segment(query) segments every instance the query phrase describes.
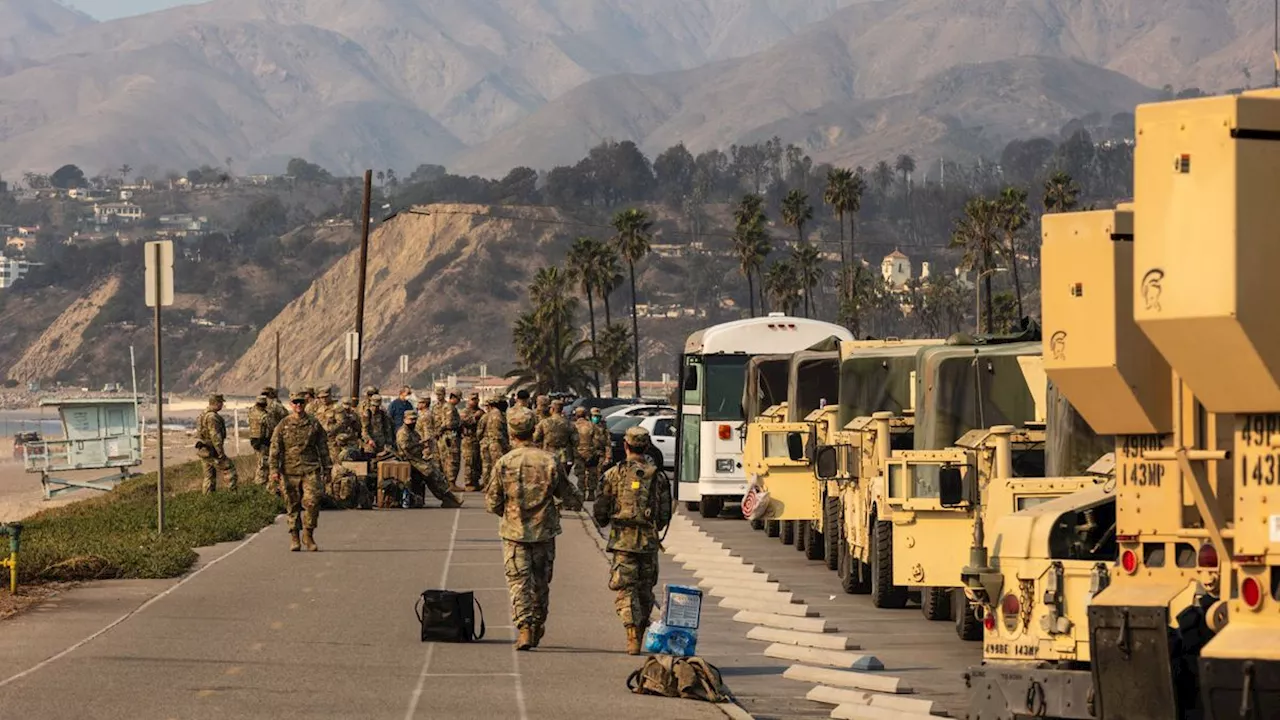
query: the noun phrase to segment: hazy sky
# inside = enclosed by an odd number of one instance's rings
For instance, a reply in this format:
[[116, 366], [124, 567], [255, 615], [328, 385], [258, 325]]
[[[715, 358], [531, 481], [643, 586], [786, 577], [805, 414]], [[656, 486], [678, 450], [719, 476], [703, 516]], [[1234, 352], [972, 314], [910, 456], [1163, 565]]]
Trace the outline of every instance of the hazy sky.
[[192, 4], [206, 0], [65, 0], [68, 4], [96, 18], [104, 20], [140, 14], [183, 4]]

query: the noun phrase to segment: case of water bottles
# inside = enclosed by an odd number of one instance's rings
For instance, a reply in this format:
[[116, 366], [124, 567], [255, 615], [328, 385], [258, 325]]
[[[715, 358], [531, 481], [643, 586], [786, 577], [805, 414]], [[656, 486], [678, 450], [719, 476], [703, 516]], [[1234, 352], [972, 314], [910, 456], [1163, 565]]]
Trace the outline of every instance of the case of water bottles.
[[665, 600], [661, 621], [650, 626], [644, 637], [643, 648], [646, 653], [687, 657], [695, 655], [703, 594], [699, 588], [670, 584], [665, 586]]

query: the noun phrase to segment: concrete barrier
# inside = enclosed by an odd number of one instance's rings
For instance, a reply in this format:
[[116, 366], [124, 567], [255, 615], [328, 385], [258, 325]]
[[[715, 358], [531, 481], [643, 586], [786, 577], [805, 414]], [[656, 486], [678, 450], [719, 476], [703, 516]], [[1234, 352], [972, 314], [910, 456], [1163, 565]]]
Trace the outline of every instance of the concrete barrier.
[[933, 715], [899, 711], [870, 705], [847, 704], [837, 706], [831, 713], [830, 717], [837, 720], [937, 720]]
[[743, 558], [725, 555], [698, 553], [682, 553], [675, 554], [674, 559], [675, 562], [685, 564], [693, 564], [710, 566], [733, 565], [744, 565], [746, 562]]
[[747, 634], [748, 639], [766, 642], [777, 643], [832, 650], [857, 650], [861, 649], [859, 645], [853, 643], [848, 637], [818, 632], [806, 632], [772, 627], [758, 626], [750, 630]]
[[725, 608], [740, 610], [747, 610], [800, 617], [814, 617], [818, 615], [817, 611], [810, 610], [807, 605], [729, 597], [721, 600], [719, 606]]
[[733, 615], [733, 620], [737, 622], [808, 632], [823, 633], [835, 632], [837, 628], [832, 620], [821, 618], [798, 617], [758, 611], [743, 610]]
[[914, 692], [912, 687], [902, 679], [885, 675], [798, 665], [793, 665], [784, 672], [783, 677], [799, 681], [887, 693], [905, 694]]
[[922, 715], [941, 714], [934, 701], [897, 695], [885, 695], [857, 690], [845, 689], [823, 685], [819, 685], [810, 690], [805, 699], [816, 702], [833, 705], [844, 705], [857, 704], [901, 712]]
[[714, 578], [718, 577], [723, 578], [743, 579], [751, 581], [764, 582], [774, 581], [768, 573], [761, 572], [753, 565], [733, 565], [729, 564], [714, 567], [699, 568], [693, 571], [695, 578], [700, 579]]
[[830, 650], [779, 643], [775, 643], [764, 650], [764, 655], [771, 657], [842, 669], [869, 671], [883, 670], [883, 665], [875, 656], [834, 650]]
[[712, 587], [706, 594], [713, 597], [736, 597], [740, 598], [791, 603], [796, 604], [802, 602], [790, 592], [782, 592], [771, 588], [753, 589], [746, 589], [738, 587], [729, 588], [721, 587]]
[[756, 580], [743, 576], [715, 576], [708, 578], [702, 578], [698, 580], [697, 585], [702, 588], [718, 588], [716, 587], [751, 589], [757, 590], [767, 589], [785, 592], [790, 590], [785, 584], [769, 580], [760, 575], [761, 579]]

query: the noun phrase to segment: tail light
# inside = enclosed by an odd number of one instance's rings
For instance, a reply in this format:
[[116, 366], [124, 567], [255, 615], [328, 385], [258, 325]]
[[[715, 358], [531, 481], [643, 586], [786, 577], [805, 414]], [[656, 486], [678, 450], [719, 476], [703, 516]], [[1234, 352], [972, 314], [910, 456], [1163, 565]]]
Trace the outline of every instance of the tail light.
[[985, 630], [989, 632], [995, 631], [996, 623], [994, 615], [988, 612], [983, 619], [983, 625]]
[[1245, 605], [1252, 610], [1258, 610], [1262, 602], [1262, 587], [1257, 577], [1246, 577], [1241, 583], [1240, 590], [1240, 596]]
[[1021, 605], [1020, 601], [1016, 595], [1009, 593], [1003, 599], [1001, 605], [1001, 609], [1005, 626], [1008, 630], [1013, 631], [1020, 620], [1021, 609]]
[[1124, 571], [1128, 574], [1133, 574], [1136, 572], [1138, 565], [1138, 561], [1136, 553], [1132, 550], [1125, 550], [1121, 555], [1121, 565]]
[[1200, 568], [1217, 568], [1219, 564], [1218, 554], [1215, 547], [1210, 543], [1204, 543], [1198, 551], [1197, 563]]
[[731, 439], [731, 427], [726, 424], [722, 424], [718, 426], [718, 436], [720, 440], [727, 440]]

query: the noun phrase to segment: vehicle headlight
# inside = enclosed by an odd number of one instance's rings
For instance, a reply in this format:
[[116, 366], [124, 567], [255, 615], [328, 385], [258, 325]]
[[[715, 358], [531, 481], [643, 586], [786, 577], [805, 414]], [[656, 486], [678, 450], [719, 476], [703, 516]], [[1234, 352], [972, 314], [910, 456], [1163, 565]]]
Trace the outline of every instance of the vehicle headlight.
[[732, 458], [730, 458], [716, 459], [715, 469], [717, 473], [733, 473], [735, 464]]

